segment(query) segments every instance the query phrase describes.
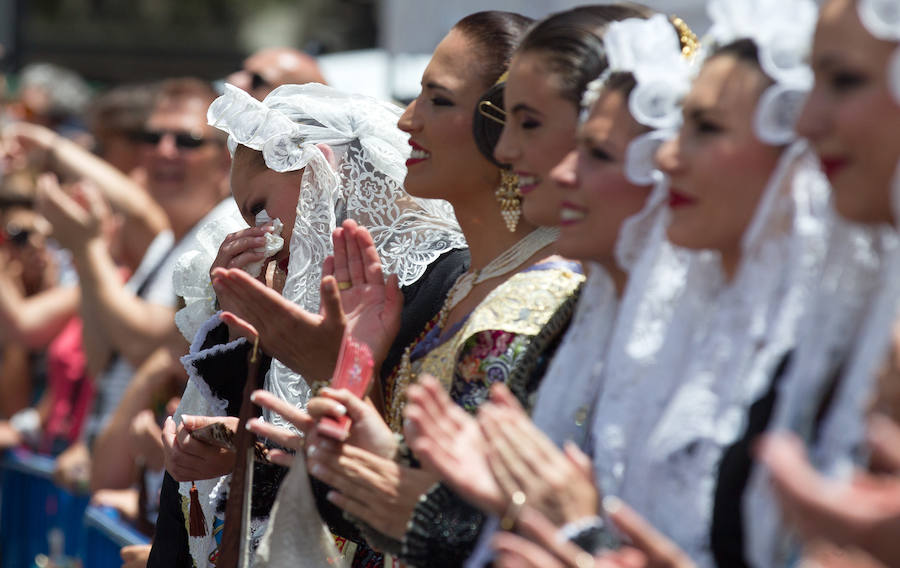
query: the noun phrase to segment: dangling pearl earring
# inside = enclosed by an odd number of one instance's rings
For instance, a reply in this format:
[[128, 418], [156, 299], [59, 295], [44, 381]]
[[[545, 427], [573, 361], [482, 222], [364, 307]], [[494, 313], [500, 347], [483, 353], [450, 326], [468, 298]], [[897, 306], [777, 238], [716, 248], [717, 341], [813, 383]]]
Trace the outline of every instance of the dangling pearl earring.
[[505, 169], [501, 169], [501, 182], [495, 193], [496, 198], [500, 204], [502, 217], [507, 227], [510, 232], [515, 232], [521, 213], [521, 194], [519, 190], [519, 180], [517, 174]]

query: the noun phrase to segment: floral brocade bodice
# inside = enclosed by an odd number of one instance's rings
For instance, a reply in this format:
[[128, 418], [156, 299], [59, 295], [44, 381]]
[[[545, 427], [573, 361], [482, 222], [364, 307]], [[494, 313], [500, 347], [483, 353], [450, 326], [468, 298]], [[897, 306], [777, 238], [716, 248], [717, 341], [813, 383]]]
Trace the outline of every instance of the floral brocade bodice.
[[529, 344], [563, 302], [572, 295], [585, 278], [574, 263], [554, 261], [540, 264], [514, 275], [496, 288], [459, 324], [445, 332], [434, 324], [411, 349], [408, 365], [401, 364], [386, 385], [387, 411], [391, 428], [396, 432], [402, 431], [403, 413], [406, 403], [406, 388], [423, 373], [434, 375], [459, 405], [469, 412], [474, 412], [488, 397], [490, 386], [497, 382], [505, 382], [516, 363], [524, 354]]

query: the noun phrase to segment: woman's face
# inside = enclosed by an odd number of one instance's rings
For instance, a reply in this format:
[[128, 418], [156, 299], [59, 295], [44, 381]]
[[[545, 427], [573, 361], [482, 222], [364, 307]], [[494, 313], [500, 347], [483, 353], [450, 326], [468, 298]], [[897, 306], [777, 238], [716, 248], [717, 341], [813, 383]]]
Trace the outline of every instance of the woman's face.
[[[284, 225], [281, 235], [289, 244], [294, 225], [304, 169], [292, 172], [280, 173], [266, 167], [259, 153], [243, 146], [238, 146], [232, 166], [231, 177], [232, 194], [243, 218], [251, 227], [256, 225], [255, 217], [261, 211], [265, 209], [271, 219], [279, 218]], [[285, 246], [274, 258], [280, 259], [289, 255], [289, 246]]]
[[510, 165], [519, 178], [519, 185], [522, 196], [522, 213], [527, 220], [535, 225], [552, 226], [558, 225], [562, 192], [550, 176], [551, 170], [574, 148], [578, 114], [578, 107], [561, 95], [556, 76], [549, 68], [541, 52], [527, 52], [516, 55], [512, 60], [504, 94], [504, 106], [507, 111], [505, 127], [495, 150], [495, 157], [499, 162]]
[[452, 29], [437, 47], [422, 77], [422, 89], [419, 95], [407, 108], [398, 123], [400, 129], [410, 134], [411, 156], [407, 162], [406, 191], [415, 196], [425, 198], [438, 198], [459, 201], [472, 192], [484, 193], [484, 184], [499, 185], [499, 170], [478, 151], [472, 132], [472, 119], [478, 99], [487, 87], [479, 73], [479, 50], [464, 34]]
[[719, 55], [705, 63], [684, 102], [684, 121], [677, 137], [662, 146], [657, 155], [658, 164], [671, 180], [669, 207], [672, 215], [668, 231], [668, 238], [677, 245], [693, 249], [713, 249], [739, 259], [742, 237], [753, 217], [762, 194], [775, 167], [781, 150], [764, 144], [757, 139], [752, 124], [757, 101], [770, 82], [759, 69], [730, 55]]
[[646, 130], [631, 117], [628, 110], [627, 97], [619, 91], [606, 91], [596, 102], [588, 119], [578, 130], [575, 150], [570, 152], [551, 172], [550, 177], [563, 191], [560, 215], [560, 235], [557, 242], [557, 249], [560, 254], [572, 258], [602, 262], [611, 259], [622, 223], [630, 216], [641, 210], [652, 188], [633, 185], [626, 177], [624, 171], [626, 150], [633, 139]]
[[900, 156], [900, 108], [889, 92], [886, 69], [889, 59], [897, 47], [897, 43], [877, 40], [866, 31], [859, 19], [855, 2], [851, 0], [831, 0], [821, 10], [813, 47], [811, 61], [815, 76], [815, 85], [806, 103], [797, 130], [812, 143], [822, 162], [823, 168], [833, 187], [835, 207], [842, 216], [850, 220], [865, 223], [893, 222], [890, 194], [891, 181]]

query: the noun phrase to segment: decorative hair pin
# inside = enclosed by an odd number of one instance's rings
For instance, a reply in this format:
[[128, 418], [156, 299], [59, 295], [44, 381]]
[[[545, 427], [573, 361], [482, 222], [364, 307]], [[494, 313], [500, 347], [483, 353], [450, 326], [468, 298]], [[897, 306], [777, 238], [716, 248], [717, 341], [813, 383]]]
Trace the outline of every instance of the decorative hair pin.
[[479, 113], [484, 117], [501, 125], [505, 125], [505, 120], [506, 114], [505, 110], [489, 101], [481, 101], [478, 106]]

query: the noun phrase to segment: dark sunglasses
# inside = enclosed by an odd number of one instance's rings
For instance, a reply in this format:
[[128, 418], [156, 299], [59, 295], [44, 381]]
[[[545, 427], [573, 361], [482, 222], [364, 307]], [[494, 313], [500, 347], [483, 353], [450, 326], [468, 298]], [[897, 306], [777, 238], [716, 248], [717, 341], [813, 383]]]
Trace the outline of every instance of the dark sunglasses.
[[4, 232], [6, 240], [12, 244], [20, 248], [24, 247], [29, 243], [30, 237], [32, 231], [13, 224], [8, 224]]
[[173, 135], [175, 146], [180, 149], [196, 149], [207, 143], [209, 140], [201, 136], [197, 136], [189, 132], [181, 131], [159, 130], [147, 130], [139, 132], [135, 138], [141, 143], [155, 146], [167, 135]]

